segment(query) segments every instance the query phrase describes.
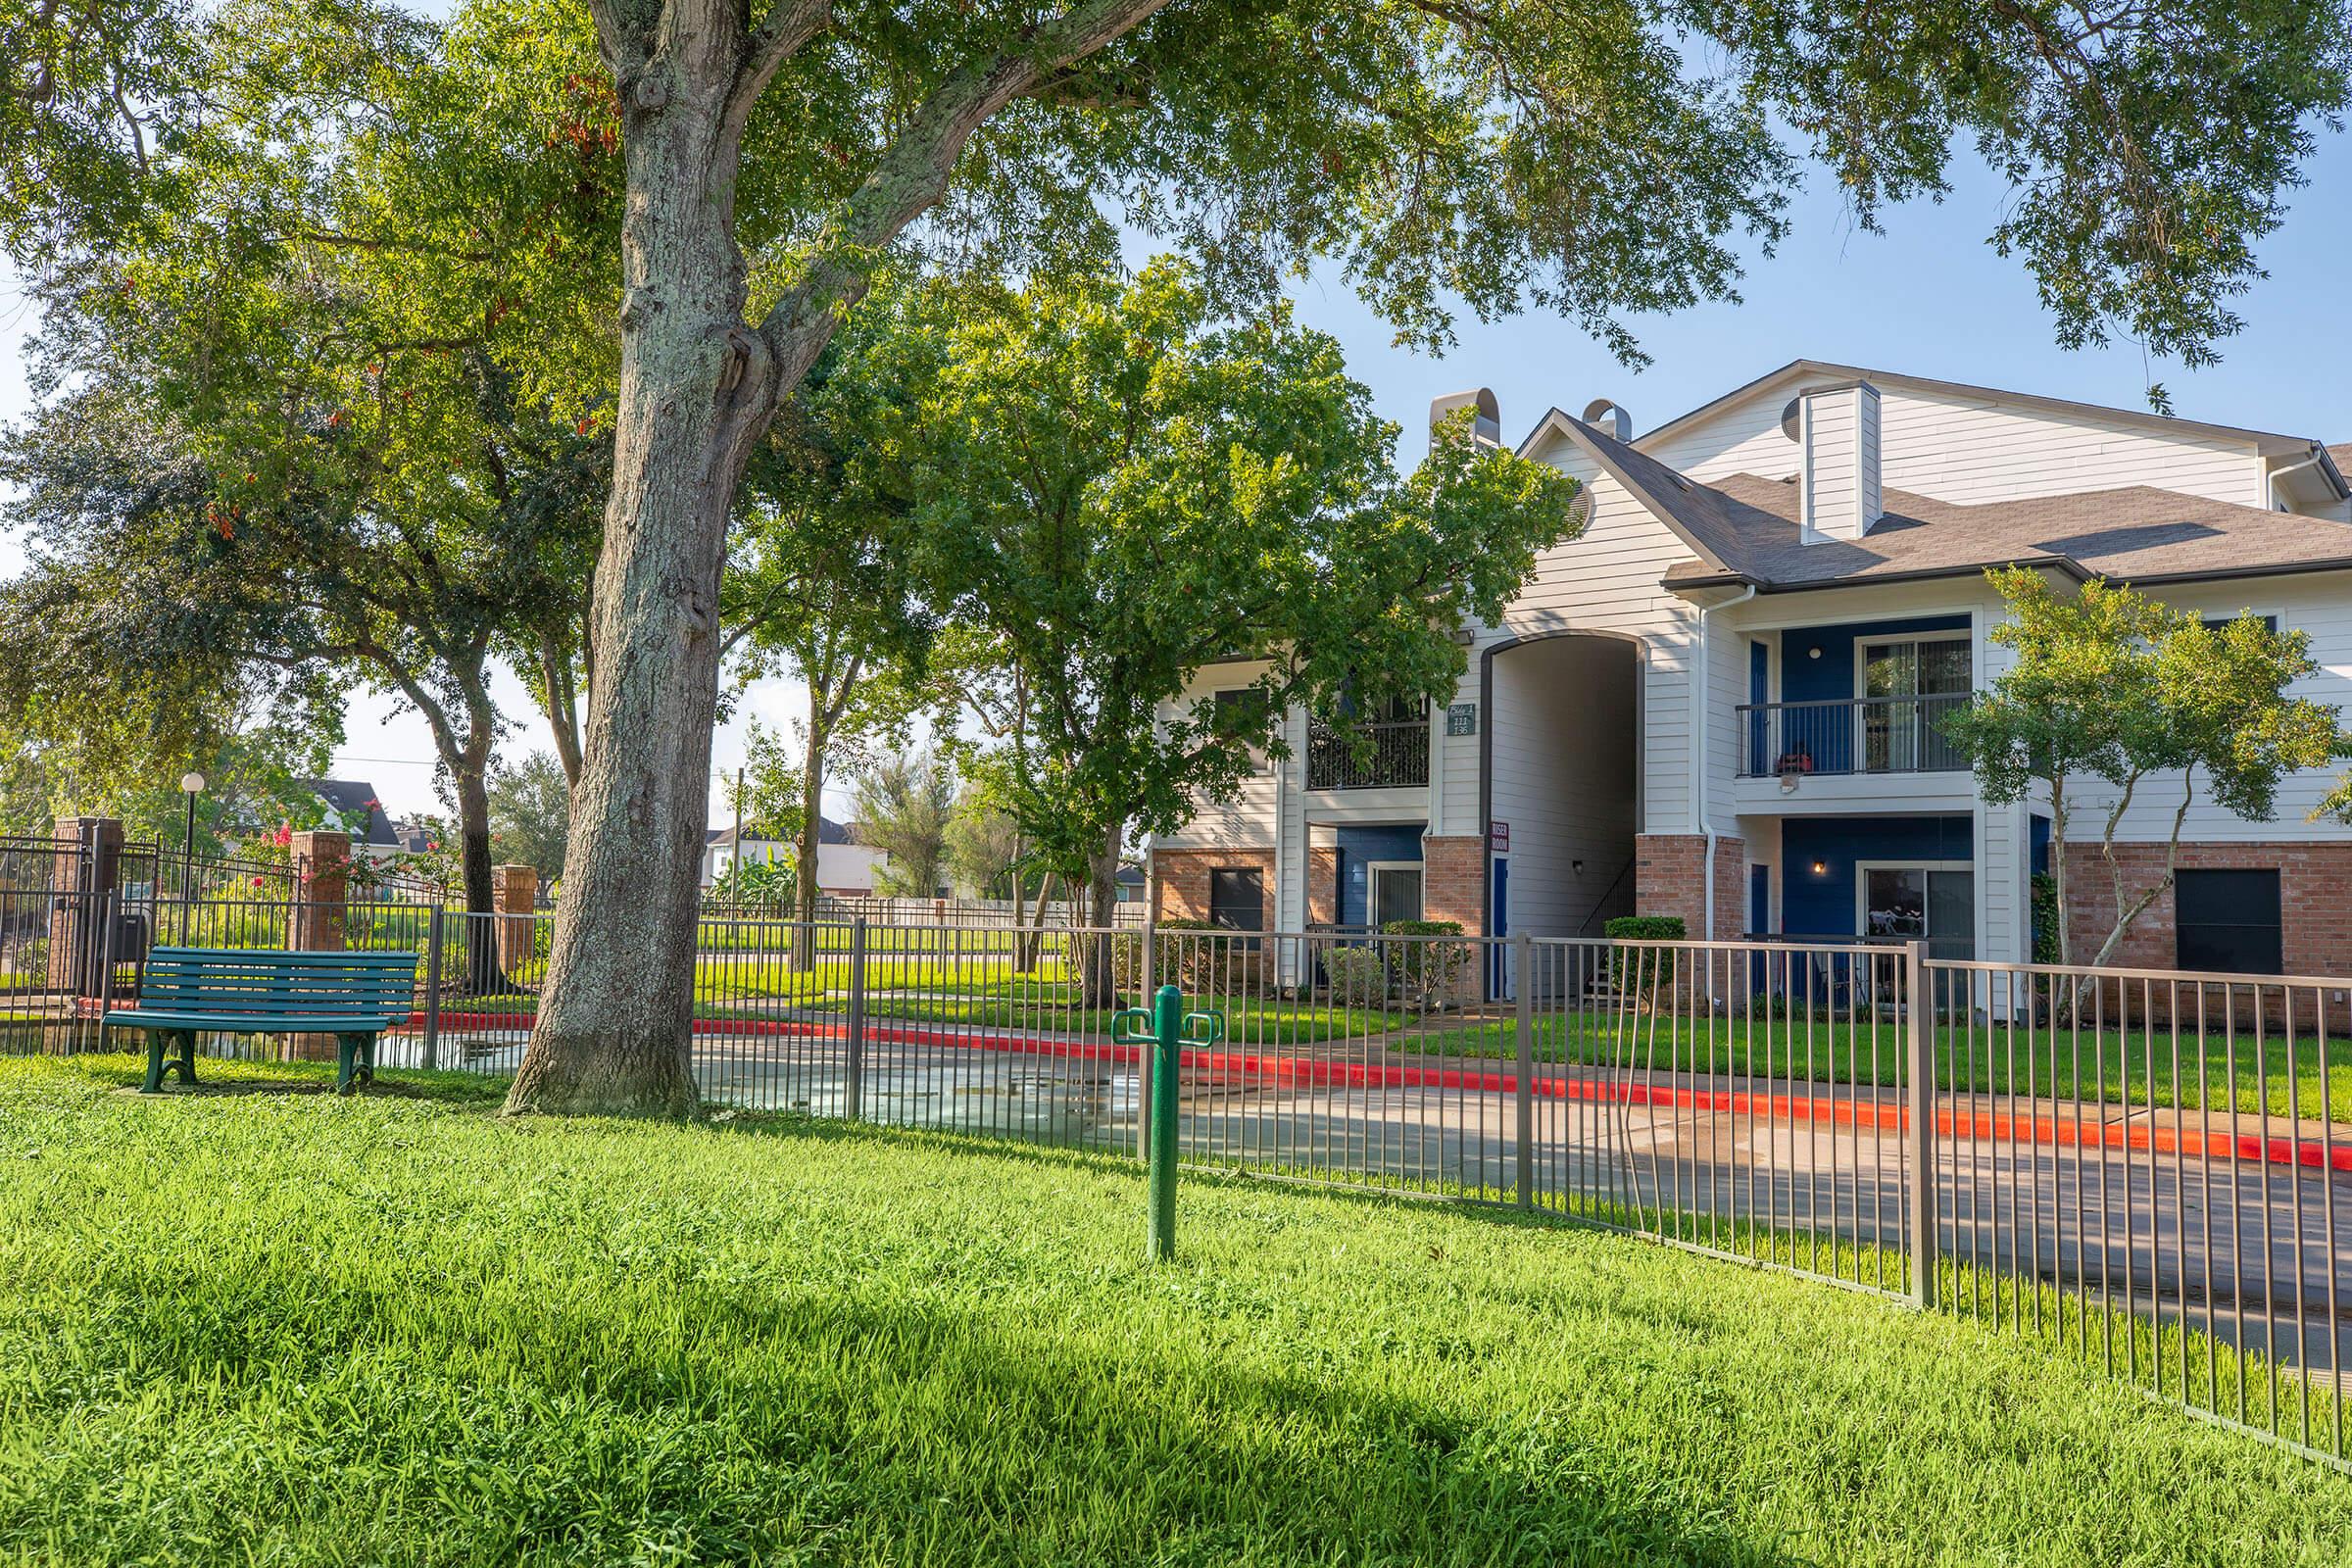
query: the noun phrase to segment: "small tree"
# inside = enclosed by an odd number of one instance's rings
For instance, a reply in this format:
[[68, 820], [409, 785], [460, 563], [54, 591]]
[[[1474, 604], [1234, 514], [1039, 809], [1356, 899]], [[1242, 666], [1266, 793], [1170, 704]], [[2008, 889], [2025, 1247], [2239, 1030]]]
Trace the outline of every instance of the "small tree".
[[562, 875], [569, 812], [569, 786], [560, 758], [537, 751], [515, 765], [493, 764], [487, 783], [487, 800], [493, 858], [504, 863], [528, 863], [536, 869], [542, 887], [554, 884]]
[[[2050, 804], [2057, 958], [2073, 962], [2068, 855], [2081, 784], [2094, 778], [2109, 787], [2099, 846], [2116, 900], [2114, 923], [2089, 963], [2107, 962], [2139, 917], [2174, 886], [2180, 837], [2201, 787], [2218, 806], [2247, 820], [2270, 820], [2283, 776], [2347, 755], [2335, 707], [2286, 695], [2289, 684], [2315, 671], [2305, 633], [2274, 629], [2249, 613], [2218, 626], [2125, 588], [2093, 580], [2066, 598], [2031, 568], [2011, 567], [1987, 573], [2009, 612], [1991, 641], [2015, 652], [2015, 664], [1942, 726], [1970, 760], [1987, 802], [2011, 804], [2042, 791]], [[2142, 790], [2177, 775], [2179, 786], [2161, 873], [2133, 889], [2117, 852], [2118, 835]]]
[[932, 753], [897, 755], [880, 762], [859, 781], [855, 797], [864, 842], [888, 857], [877, 875], [881, 892], [924, 898], [936, 896], [945, 863], [949, 825], [956, 794], [953, 772]]

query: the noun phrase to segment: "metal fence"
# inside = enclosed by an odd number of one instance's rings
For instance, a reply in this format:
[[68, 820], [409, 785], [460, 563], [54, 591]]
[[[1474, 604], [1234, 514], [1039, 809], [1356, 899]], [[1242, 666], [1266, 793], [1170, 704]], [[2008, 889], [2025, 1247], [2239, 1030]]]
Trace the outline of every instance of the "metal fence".
[[[913, 924], [705, 917], [690, 1050], [704, 1097], [715, 1104], [1133, 1153], [1146, 1136], [1139, 1049], [1112, 1041], [1112, 1015], [1163, 982], [1224, 1020], [1224, 1039], [1183, 1054], [1178, 1146], [1195, 1167], [1496, 1202], [1577, 1218], [1942, 1309], [2046, 1342], [2187, 1408], [2341, 1463], [2352, 1298], [2352, 1014], [2346, 981], [2057, 968], [1930, 958], [1925, 949], [1854, 943], [1678, 943]], [[418, 954], [417, 1010], [379, 1053], [379, 1065], [512, 1072], [526, 1046], [544, 977], [553, 916], [480, 914], [398, 905], [352, 905], [341, 912], [344, 945]], [[156, 912], [158, 940], [281, 946], [318, 910], [217, 903]], [[137, 965], [118, 951], [101, 962], [117, 997], [136, 991]], [[89, 997], [48, 1049], [88, 1049]], [[219, 1041], [214, 1050], [268, 1054], [275, 1042]]]

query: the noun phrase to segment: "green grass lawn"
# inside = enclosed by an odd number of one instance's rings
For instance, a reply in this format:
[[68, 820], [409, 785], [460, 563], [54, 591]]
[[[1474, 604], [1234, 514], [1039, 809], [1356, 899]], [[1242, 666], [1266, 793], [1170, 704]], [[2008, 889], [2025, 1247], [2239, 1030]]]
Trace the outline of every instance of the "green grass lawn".
[[[1842, 1293], [1623, 1239], [1457, 1208], [1203, 1180], [1185, 1185], [1180, 1263], [1141, 1262], [1142, 1177], [1130, 1163], [785, 1121], [689, 1127], [498, 1121], [495, 1083], [400, 1074], [428, 1095], [245, 1094], [142, 1100], [117, 1091], [135, 1071], [123, 1058], [0, 1061], [0, 1559], [49, 1563], [1834, 1563], [2334, 1564], [2352, 1534], [2352, 1479], [2191, 1421], [2033, 1347]], [[217, 1084], [320, 1079], [312, 1067], [207, 1064]]]

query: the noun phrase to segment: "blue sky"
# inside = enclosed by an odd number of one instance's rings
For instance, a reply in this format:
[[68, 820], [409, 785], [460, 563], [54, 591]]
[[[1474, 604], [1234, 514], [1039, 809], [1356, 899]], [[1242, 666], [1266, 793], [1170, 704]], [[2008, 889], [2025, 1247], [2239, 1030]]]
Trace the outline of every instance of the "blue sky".
[[[1653, 363], [1639, 373], [1620, 365], [1569, 321], [1537, 316], [1461, 326], [1458, 345], [1442, 360], [1399, 350], [1335, 272], [1320, 273], [1296, 289], [1301, 320], [1336, 334], [1384, 415], [1403, 426], [1399, 458], [1409, 465], [1422, 451], [1428, 400], [1441, 393], [1485, 384], [1497, 393], [1506, 438], [1516, 443], [1552, 405], [1576, 412], [1597, 395], [1619, 402], [1643, 431], [1794, 358], [1814, 358], [2139, 409], [2150, 378], [2165, 383], [2180, 416], [2333, 440], [2352, 439], [2352, 386], [2344, 373], [2345, 271], [2352, 245], [2352, 144], [2328, 134], [2284, 228], [2261, 249], [2271, 274], [2238, 304], [2247, 327], [2225, 346], [2224, 364], [2192, 374], [2174, 365], [2145, 362], [2134, 344], [2077, 354], [2059, 351], [2030, 276], [1984, 243], [2003, 209], [2007, 192], [1964, 158], [1956, 190], [1941, 204], [1915, 203], [1888, 214], [1884, 235], [1858, 231], [1824, 178], [1792, 198], [1793, 231], [1774, 258], [1750, 257], [1741, 301], [1633, 322]], [[394, 811], [433, 810], [429, 742], [421, 722], [391, 701], [361, 692], [353, 697], [338, 773], [371, 779]], [[0, 275], [0, 419], [20, 414], [28, 397], [17, 344], [31, 325], [13, 287]], [[745, 717], [785, 723], [801, 697], [792, 682], [757, 686], [716, 741], [714, 766], [724, 771], [740, 758]], [[505, 682], [501, 699], [519, 721], [506, 748], [514, 756], [545, 746], [519, 686]], [[13, 570], [19, 554], [0, 538], [0, 571]], [[847, 806], [836, 790], [827, 809]]]

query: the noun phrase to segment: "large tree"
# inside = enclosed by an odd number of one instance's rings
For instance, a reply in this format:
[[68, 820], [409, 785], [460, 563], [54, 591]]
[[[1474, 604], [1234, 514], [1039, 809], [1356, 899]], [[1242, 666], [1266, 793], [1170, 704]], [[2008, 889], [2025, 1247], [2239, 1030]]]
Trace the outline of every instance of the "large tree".
[[[623, 169], [615, 467], [592, 607], [599, 670], [587, 714], [571, 883], [516, 1107], [689, 1110], [693, 915], [719, 665], [718, 586], [736, 481], [763, 430], [896, 246], [1043, 264], [1107, 249], [1121, 220], [1179, 242], [1235, 289], [1264, 289], [1295, 262], [1332, 256], [1381, 313], [1417, 340], [1444, 341], [1452, 301], [1487, 317], [1529, 305], [1569, 315], [1631, 357], [1623, 314], [1732, 294], [1739, 233], [1776, 240], [1799, 144], [1832, 167], [1865, 226], [1891, 201], [1941, 191], [1953, 149], [1972, 139], [2013, 190], [1994, 242], [2025, 257], [2066, 341], [2096, 341], [2112, 326], [2191, 362], [2212, 355], [2322, 122], [2343, 106], [2352, 38], [2344, 0], [2183, 0], [2162, 5], [1948, 0], [1606, 0], [1565, 11], [1544, 1], [1054, 0], [590, 0], [596, 68], [563, 0], [483, 4], [459, 16], [511, 19], [548, 80], [608, 82]], [[179, 135], [216, 106], [201, 87], [216, 30], [258, 9], [304, 10], [328, 24], [359, 4], [67, 6], [9, 0], [0, 12], [0, 230], [21, 262], [65, 238], [99, 251], [172, 163]], [[457, 178], [444, 194], [477, 200], [496, 182]], [[405, 239], [407, 214], [388, 214], [368, 234]]]

